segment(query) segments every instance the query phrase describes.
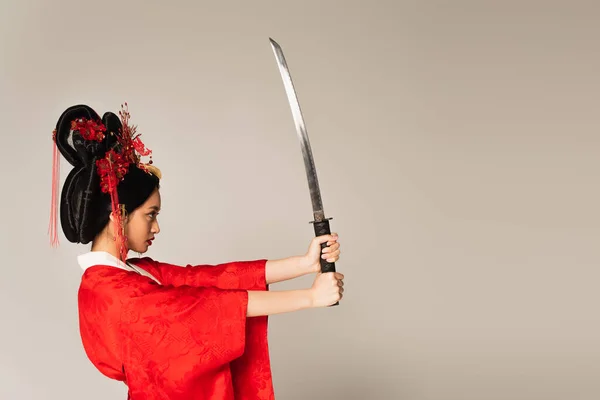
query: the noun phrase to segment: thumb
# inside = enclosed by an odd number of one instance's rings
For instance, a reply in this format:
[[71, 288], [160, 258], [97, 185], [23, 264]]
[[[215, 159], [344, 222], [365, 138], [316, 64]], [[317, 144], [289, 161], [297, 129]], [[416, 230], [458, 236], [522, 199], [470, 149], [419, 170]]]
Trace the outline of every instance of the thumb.
[[314, 242], [319, 244], [325, 243], [329, 241], [333, 241], [337, 240], [337, 235], [331, 234], [327, 234], [329, 235], [324, 235], [318, 236], [313, 239]]
[[317, 285], [317, 284], [320, 280], [320, 275], [321, 277], [322, 273], [320, 270], [315, 276], [315, 277], [313, 281], [313, 287]]

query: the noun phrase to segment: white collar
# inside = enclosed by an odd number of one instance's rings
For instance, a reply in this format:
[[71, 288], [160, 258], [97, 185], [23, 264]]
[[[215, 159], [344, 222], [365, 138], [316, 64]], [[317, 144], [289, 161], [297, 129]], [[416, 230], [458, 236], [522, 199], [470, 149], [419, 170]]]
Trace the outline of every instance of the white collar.
[[85, 253], [78, 256], [78, 262], [84, 271], [91, 267], [98, 265], [110, 266], [122, 269], [128, 271], [134, 271], [153, 280], [159, 284], [161, 282], [153, 276], [153, 275], [141, 268], [133, 266], [130, 267], [109, 253], [104, 251], [91, 251], [86, 253]]
[[125, 264], [115, 257], [109, 253], [104, 251], [92, 251], [82, 254], [77, 257], [79, 264], [84, 271], [93, 266], [98, 265], [103, 265], [115, 267], [120, 268], [126, 270], [130, 270]]

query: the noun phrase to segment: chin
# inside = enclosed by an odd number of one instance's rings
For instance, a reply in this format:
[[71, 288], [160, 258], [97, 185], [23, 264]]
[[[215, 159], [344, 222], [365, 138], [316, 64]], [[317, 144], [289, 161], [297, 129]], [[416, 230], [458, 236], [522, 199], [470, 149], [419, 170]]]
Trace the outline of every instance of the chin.
[[148, 248], [147, 244], [146, 246], [141, 246], [137, 247], [137, 245], [134, 249], [134, 247], [130, 248], [130, 252], [131, 251], [135, 253], [141, 254], [145, 253], [148, 249]]

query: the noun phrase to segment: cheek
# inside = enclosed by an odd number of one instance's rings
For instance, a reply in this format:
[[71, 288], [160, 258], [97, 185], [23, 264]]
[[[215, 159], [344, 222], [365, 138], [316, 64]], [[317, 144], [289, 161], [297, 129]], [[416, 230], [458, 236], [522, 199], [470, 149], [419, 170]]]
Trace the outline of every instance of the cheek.
[[151, 227], [151, 223], [146, 220], [142, 218], [143, 219], [132, 219], [127, 225], [126, 229], [126, 233], [129, 239], [134, 241], [138, 241], [140, 240], [145, 241], [149, 231]]

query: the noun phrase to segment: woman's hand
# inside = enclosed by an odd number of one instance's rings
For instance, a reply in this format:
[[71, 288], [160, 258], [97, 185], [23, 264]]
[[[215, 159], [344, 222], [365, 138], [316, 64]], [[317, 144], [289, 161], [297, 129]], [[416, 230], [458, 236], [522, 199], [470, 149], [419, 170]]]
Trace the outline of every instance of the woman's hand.
[[343, 274], [336, 272], [319, 273], [318, 273], [310, 289], [279, 291], [248, 291], [248, 297], [247, 316], [250, 317], [279, 314], [311, 308], [318, 308], [331, 306], [342, 299], [344, 289]]
[[[338, 236], [335, 232], [330, 235], [324, 235], [316, 237], [312, 239], [307, 252], [303, 257], [303, 263], [309, 273], [313, 273], [320, 272], [320, 258], [325, 259], [327, 262], [334, 263], [339, 259], [340, 253], [340, 244], [338, 240]], [[327, 246], [321, 250], [321, 243], [327, 243]]]
[[342, 299], [344, 289], [343, 287], [344, 283], [343, 281], [344, 275], [338, 272], [329, 272], [327, 273], [318, 273], [314, 282], [310, 290], [311, 304], [312, 307], [325, 307], [330, 306]]

